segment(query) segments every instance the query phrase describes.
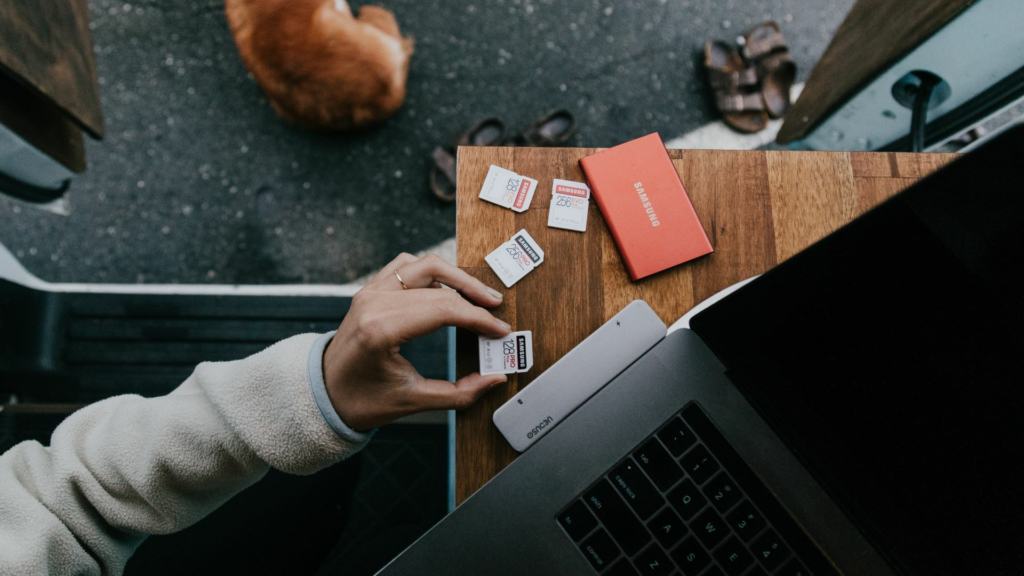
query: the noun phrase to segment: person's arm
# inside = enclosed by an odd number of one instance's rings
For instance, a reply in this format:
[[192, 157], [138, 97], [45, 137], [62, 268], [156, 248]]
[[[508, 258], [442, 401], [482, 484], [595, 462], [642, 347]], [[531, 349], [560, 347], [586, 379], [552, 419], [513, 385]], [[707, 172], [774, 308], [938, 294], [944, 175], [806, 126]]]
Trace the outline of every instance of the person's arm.
[[[466, 299], [488, 306], [500, 304], [500, 295], [442, 261], [402, 255], [390, 264], [358, 294], [336, 334], [295, 336], [241, 361], [201, 364], [179, 388], [164, 397], [117, 396], [89, 406], [69, 416], [54, 432], [49, 448], [34, 442], [23, 442], [0, 456], [0, 574], [120, 574], [129, 557], [148, 534], [169, 534], [192, 524], [262, 477], [270, 467], [297, 474], [311, 473], [351, 455], [366, 443], [369, 430], [412, 412], [466, 406], [505, 377], [470, 375], [455, 383], [423, 379], [397, 351], [400, 343], [450, 323], [490, 335], [505, 335], [509, 327]], [[409, 290], [400, 286], [395, 272], [399, 271]], [[439, 281], [458, 290], [434, 288]]]

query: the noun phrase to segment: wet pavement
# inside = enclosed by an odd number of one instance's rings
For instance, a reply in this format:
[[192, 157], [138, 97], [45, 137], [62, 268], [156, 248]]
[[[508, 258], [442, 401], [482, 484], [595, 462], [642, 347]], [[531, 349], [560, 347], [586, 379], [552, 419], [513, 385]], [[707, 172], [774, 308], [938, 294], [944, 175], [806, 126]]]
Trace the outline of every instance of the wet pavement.
[[373, 131], [350, 135], [313, 134], [289, 127], [276, 118], [241, 65], [227, 29], [220, 0], [122, 2], [90, 0], [92, 23], [108, 137], [88, 145], [89, 171], [73, 183], [66, 217], [0, 197], [0, 240], [33, 272], [50, 281], [103, 282], [273, 283], [292, 282], [345, 283], [377, 268], [398, 252], [422, 250], [454, 235], [454, 207], [437, 202], [427, 190], [428, 154], [435, 145], [447, 143], [478, 118], [496, 114], [518, 129], [549, 110], [564, 107], [574, 111], [580, 124], [577, 146], [607, 146], [655, 130], [667, 140], [712, 121], [697, 54], [707, 36], [731, 39], [751, 25], [769, 17], [780, 20], [804, 79], [853, 0], [690, 1], [656, 0], [621, 2], [580, 0], [443, 2], [388, 0], [381, 3], [395, 11], [404, 31], [416, 37], [406, 105], [395, 118]]

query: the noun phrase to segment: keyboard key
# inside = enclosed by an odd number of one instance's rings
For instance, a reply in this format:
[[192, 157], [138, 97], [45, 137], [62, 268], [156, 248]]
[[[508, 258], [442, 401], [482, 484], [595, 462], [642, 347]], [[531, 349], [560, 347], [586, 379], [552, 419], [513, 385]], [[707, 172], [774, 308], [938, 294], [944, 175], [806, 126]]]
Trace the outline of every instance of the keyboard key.
[[673, 417], [671, 421], [664, 426], [657, 434], [658, 437], [675, 457], [679, 457], [691, 446], [696, 442], [696, 437], [692, 431], [677, 417]]
[[611, 567], [603, 576], [639, 576], [639, 574], [627, 558], [622, 558]]
[[768, 573], [762, 568], [758, 565], [755, 564], [751, 570], [744, 574], [744, 576], [768, 576]]
[[678, 486], [678, 487], [668, 494], [669, 501], [683, 519], [688, 520], [691, 518], [705, 506], [706, 500], [693, 482], [687, 479]]
[[712, 549], [726, 537], [729, 533], [729, 528], [713, 509], [707, 508], [692, 521], [690, 527], [700, 540], [708, 549]]
[[774, 576], [811, 576], [811, 572], [804, 567], [796, 558], [793, 558], [780, 569]]
[[707, 571], [701, 574], [701, 576], [725, 576], [721, 569], [716, 565], [712, 565]]
[[754, 562], [753, 558], [739, 539], [732, 535], [716, 549], [713, 554], [720, 567], [722, 567], [728, 576], [739, 576]]
[[[702, 444], [719, 465], [719, 469], [726, 471], [752, 502], [756, 502], [756, 509], [742, 500], [724, 515], [729, 520], [728, 524], [737, 526], [736, 537], [747, 543], [749, 552], [756, 558], [750, 543], [756, 542], [769, 530], [768, 523], [790, 550], [789, 557], [782, 559], [782, 566], [773, 571], [757, 561], [747, 570], [754, 573], [754, 567], [759, 566], [775, 576], [808, 576], [808, 564], [816, 573], [819, 566], [830, 573], [828, 560], [815, 546], [763, 483], [730, 445], [696, 402], [689, 402], [680, 412], [681, 417], [689, 428], [697, 435], [700, 441], [679, 460], [687, 471], [687, 460]], [[703, 508], [694, 518], [688, 521], [688, 527], [701, 538], [694, 521], [710, 509], [715, 510], [712, 506]], [[696, 485], [703, 486], [697, 477], [690, 476]], [[747, 528], [739, 527], [743, 519], [748, 520]], [[794, 558], [796, 550], [800, 552], [799, 562]], [[708, 480], [714, 479], [717, 469]], [[742, 508], [747, 514], [739, 513]]]
[[633, 560], [634, 565], [643, 576], [666, 576], [670, 574], [674, 571], [674, 566], [660, 547], [655, 544], [653, 544], [644, 551]]
[[670, 552], [671, 555], [676, 564], [683, 572], [687, 576], [697, 576], [707, 566], [710, 561], [710, 557], [701, 545], [693, 536], [687, 538], [677, 547]]
[[597, 521], [582, 501], [578, 500], [558, 517], [558, 522], [574, 541], [578, 542], [592, 530], [597, 525]]
[[671, 548], [676, 543], [686, 534], [687, 529], [683, 522], [675, 512], [670, 507], [666, 507], [660, 512], [648, 523], [648, 527], [662, 545], [667, 548]]
[[789, 550], [774, 530], [768, 530], [751, 544], [751, 550], [760, 563], [771, 572], [779, 567], [782, 563], [789, 555]]
[[743, 497], [741, 492], [725, 472], [721, 472], [711, 480], [703, 489], [704, 494], [720, 513], [724, 513]]
[[590, 510], [598, 517], [615, 540], [628, 555], [633, 555], [652, 539], [645, 527], [636, 517], [607, 480], [602, 478], [597, 484], [585, 493], [584, 500]]
[[664, 504], [664, 499], [654, 486], [641, 471], [637, 465], [631, 458], [627, 458], [624, 462], [614, 469], [608, 476], [614, 486], [619, 493], [642, 519], [648, 518]]
[[634, 457], [639, 464], [651, 478], [660, 490], [666, 491], [684, 476], [683, 471], [656, 438], [652, 438], [634, 453]]
[[683, 468], [698, 485], [705, 483], [719, 468], [718, 462], [714, 459], [703, 445], [697, 445], [686, 454], [682, 459]]
[[743, 541], [748, 542], [764, 528], [765, 524], [764, 519], [748, 500], [743, 500], [732, 512], [727, 515], [727, 521], [732, 528]]
[[619, 555], [619, 550], [607, 533], [603, 530], [599, 529], [582, 543], [580, 547], [584, 555], [595, 569], [600, 571], [609, 566]]

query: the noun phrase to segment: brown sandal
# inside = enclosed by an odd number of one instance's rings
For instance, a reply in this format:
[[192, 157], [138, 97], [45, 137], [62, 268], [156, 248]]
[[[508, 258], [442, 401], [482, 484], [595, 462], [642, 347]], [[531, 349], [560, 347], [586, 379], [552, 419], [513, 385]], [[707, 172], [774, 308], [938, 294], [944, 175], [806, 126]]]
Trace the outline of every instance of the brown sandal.
[[743, 133], [754, 133], [766, 128], [768, 121], [768, 114], [765, 110], [765, 102], [760, 90], [756, 69], [745, 62], [738, 49], [730, 43], [718, 40], [710, 40], [705, 43], [704, 56], [704, 64], [708, 74], [708, 79], [714, 95], [716, 107], [723, 116], [724, 121], [733, 128]]
[[452, 203], [456, 197], [456, 159], [453, 151], [447, 148], [437, 147], [432, 151], [433, 166], [429, 176], [431, 189], [436, 198], [446, 203]]
[[564, 109], [560, 109], [552, 112], [539, 119], [532, 124], [521, 134], [516, 136], [513, 141], [517, 146], [531, 146], [556, 147], [565, 145], [576, 133], [576, 122], [572, 113]]
[[429, 175], [431, 189], [434, 195], [443, 202], [449, 203], [455, 200], [456, 192], [457, 169], [456, 164], [456, 146], [499, 146], [505, 142], [506, 126], [500, 119], [493, 117], [482, 120], [461, 135], [457, 140], [455, 146], [445, 147], [436, 147], [432, 152], [433, 166]]
[[761, 91], [767, 112], [771, 118], [782, 118], [790, 106], [790, 92], [796, 77], [796, 67], [778, 23], [770, 20], [754, 27], [742, 36], [741, 53], [745, 61], [756, 69], [761, 85]]

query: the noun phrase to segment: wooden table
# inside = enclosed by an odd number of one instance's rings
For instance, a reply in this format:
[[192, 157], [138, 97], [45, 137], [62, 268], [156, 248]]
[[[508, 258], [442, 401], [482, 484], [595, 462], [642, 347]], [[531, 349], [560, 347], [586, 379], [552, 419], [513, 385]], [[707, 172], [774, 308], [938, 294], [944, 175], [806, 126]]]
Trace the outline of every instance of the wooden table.
[[103, 138], [104, 128], [91, 33], [89, 27], [89, 5], [87, 0], [7, 0], [0, 3], [0, 88], [0, 122], [34, 147], [75, 172], [82, 172], [86, 166], [82, 129], [96, 138]]
[[[552, 177], [583, 181], [578, 160], [595, 149], [563, 149], [463, 147], [458, 152], [457, 236], [457, 265], [499, 290], [503, 286], [484, 261], [484, 256], [521, 228], [526, 228], [545, 252], [545, 262], [509, 290], [496, 314], [511, 324], [515, 330], [530, 329], [534, 335], [534, 367], [529, 373], [517, 376], [456, 417], [456, 497], [460, 503], [516, 457], [490, 420], [493, 411], [633, 299], [644, 298], [668, 325], [703, 299], [731, 284], [767, 270], [954, 157], [950, 155], [921, 155], [894, 153], [857, 153], [673, 150], [671, 156], [715, 250], [712, 255], [635, 283], [630, 281], [596, 204], [592, 201], [587, 232], [581, 233], [546, 227]], [[540, 182], [530, 209], [521, 215], [476, 198], [490, 163], [536, 178]], [[460, 330], [457, 340], [457, 372], [459, 376], [478, 370], [476, 336]]]

